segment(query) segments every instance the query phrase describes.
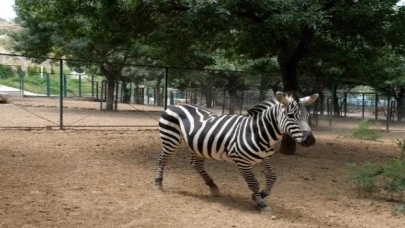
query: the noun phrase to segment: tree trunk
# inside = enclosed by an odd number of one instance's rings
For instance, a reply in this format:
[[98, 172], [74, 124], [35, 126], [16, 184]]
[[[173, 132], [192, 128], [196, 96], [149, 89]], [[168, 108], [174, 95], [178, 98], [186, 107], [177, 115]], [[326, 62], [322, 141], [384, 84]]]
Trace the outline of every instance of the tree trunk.
[[125, 103], [130, 104], [131, 96], [131, 90], [132, 89], [128, 88], [127, 87], [129, 83], [127, 82], [123, 82], [122, 85], [123, 94], [123, 98], [122, 102]]
[[323, 90], [319, 90], [318, 92], [319, 96], [319, 99], [318, 99], [320, 103], [319, 109], [320, 115], [322, 115], [323, 117], [324, 113], [324, 102], [325, 96], [323, 92]]
[[[278, 49], [277, 58], [281, 74], [281, 77], [284, 88], [282, 89], [286, 92], [291, 92], [296, 97], [299, 89], [298, 84], [298, 69], [299, 63], [309, 51], [309, 45], [315, 33], [311, 27], [305, 25], [300, 28], [301, 35], [299, 43], [293, 47], [288, 45], [288, 41], [285, 39], [281, 40], [278, 44]], [[283, 154], [294, 155], [296, 152], [296, 145], [295, 141], [288, 136], [283, 136], [282, 142], [280, 148], [280, 152]]]
[[333, 108], [334, 112], [334, 116], [340, 116], [340, 108], [338, 99], [337, 94], [337, 86], [334, 86], [334, 91], [331, 92], [333, 92], [332, 96], [334, 97], [333, 101], [334, 99], [334, 105], [333, 103], [334, 110]]
[[398, 122], [402, 121], [404, 113], [404, 101], [402, 96], [398, 101], [397, 99], [397, 120]]
[[[271, 88], [275, 96], [276, 92], [277, 92], [279, 91], [281, 80], [278, 81], [274, 83], [270, 84], [270, 88]], [[265, 96], [264, 98], [266, 98]]]
[[116, 85], [116, 81], [113, 79], [115, 78], [107, 77], [107, 90], [106, 107], [106, 111], [113, 111], [114, 109], [114, 93]]
[[[287, 56], [284, 49], [280, 49], [278, 53], [278, 60], [282, 81], [284, 87], [283, 90], [288, 93], [297, 96], [298, 86], [298, 60], [292, 58], [288, 54]], [[296, 155], [296, 144], [295, 140], [288, 135], [284, 134], [281, 141], [280, 150], [280, 154], [291, 155]]]
[[228, 91], [229, 99], [229, 114], [235, 114], [235, 112], [237, 105], [238, 101], [237, 103], [238, 98], [237, 95], [237, 91], [233, 89], [229, 89]]
[[161, 92], [161, 84], [163, 77], [163, 75], [159, 75], [156, 80], [155, 88], [156, 94], [155, 93], [156, 105], [158, 106], [162, 106], [163, 104], [162, 102], [163, 100]]
[[100, 70], [105, 77], [106, 77], [107, 83], [107, 88], [106, 107], [106, 111], [113, 111], [114, 109], [114, 102], [115, 98], [114, 98], [116, 83], [119, 78], [121, 73], [122, 67], [114, 67], [114, 66], [107, 63], [105, 63], [100, 65]]
[[405, 109], [404, 105], [405, 105], [404, 97], [405, 95], [405, 87], [401, 86], [398, 90], [398, 92], [396, 93], [394, 93], [396, 101], [397, 101], [397, 108], [396, 106], [397, 121], [400, 122], [404, 116]]
[[214, 88], [210, 85], [207, 86], [203, 84], [201, 84], [205, 99], [205, 107], [207, 108], [211, 108], [212, 106], [213, 101], [214, 97]]
[[280, 153], [284, 154], [285, 155], [295, 155], [296, 149], [296, 143], [294, 139], [293, 139], [289, 136], [285, 134], [284, 134], [281, 141], [280, 148]]

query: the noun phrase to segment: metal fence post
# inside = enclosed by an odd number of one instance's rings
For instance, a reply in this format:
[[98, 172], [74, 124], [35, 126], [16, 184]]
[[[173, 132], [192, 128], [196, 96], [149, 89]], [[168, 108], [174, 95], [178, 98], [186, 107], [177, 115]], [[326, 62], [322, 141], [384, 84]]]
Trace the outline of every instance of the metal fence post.
[[105, 95], [106, 87], [106, 81], [104, 80], [102, 80], [101, 83], [100, 99], [100, 110], [102, 110], [103, 104], [103, 103], [105, 96], [103, 98], [103, 95]]
[[62, 71], [63, 77], [65, 79], [63, 79], [64, 97], [67, 97], [67, 77]]
[[347, 92], [345, 92], [344, 95], [344, 115], [346, 118], [347, 114]]
[[379, 97], [377, 92], [375, 95], [375, 120], [378, 120], [378, 103]]
[[172, 90], [170, 93], [170, 105], [174, 105], [174, 94]]
[[63, 72], [63, 61], [64, 60], [60, 59], [60, 64], [59, 62], [60, 68], [60, 101], [60, 111], [59, 109], [60, 115], [60, 128], [62, 131], [63, 127], [63, 99], [64, 85], [66, 80], [64, 80], [65, 78]]
[[119, 91], [120, 81], [117, 80], [116, 82], [115, 93], [115, 100], [114, 102], [115, 106], [114, 110], [117, 111], [118, 107], [119, 93], [120, 89]]
[[388, 93], [387, 98], [387, 108], [386, 123], [386, 132], [389, 132], [389, 124], [391, 117], [390, 103], [391, 99], [391, 85], [389, 85]]
[[24, 96], [24, 73], [19, 65], [18, 69], [18, 73], [20, 82], [20, 90], [23, 96]]
[[148, 86], [146, 90], [147, 98], [147, 104], [151, 103], [150, 102], [150, 97], [149, 88]]
[[79, 93], [79, 97], [82, 97], [82, 76], [83, 75], [79, 74], [79, 80], [78, 87]]
[[[96, 83], [96, 100], [99, 100], [99, 84], [98, 86], [99, 82], [98, 81], [94, 83]], [[94, 98], [94, 90], [92, 92], [93, 93], [92, 97]], [[94, 87], [93, 85], [93, 90], [94, 88]]]
[[91, 75], [91, 90], [92, 96], [94, 99], [94, 75]]
[[46, 86], [47, 96], [50, 97], [50, 77], [49, 73], [46, 73]]
[[334, 115], [335, 111], [335, 106], [334, 108], [335, 103], [336, 89], [336, 85], [337, 84], [333, 83], [332, 88], [332, 95], [330, 109], [331, 113], [329, 119], [329, 127], [331, 131], [332, 129], [332, 119]]
[[365, 111], [365, 95], [366, 94], [362, 93], [362, 119], [364, 119]]
[[316, 126], [318, 126], [318, 120], [319, 104], [319, 102], [320, 104], [319, 99], [317, 99], [314, 105], [314, 110], [315, 118]]

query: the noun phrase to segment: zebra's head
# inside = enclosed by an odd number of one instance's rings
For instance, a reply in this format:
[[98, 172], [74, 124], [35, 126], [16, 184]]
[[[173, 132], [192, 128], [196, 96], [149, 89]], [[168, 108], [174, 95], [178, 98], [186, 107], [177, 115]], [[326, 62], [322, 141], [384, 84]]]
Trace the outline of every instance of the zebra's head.
[[310, 146], [314, 145], [316, 141], [308, 124], [309, 113], [303, 105], [309, 105], [315, 102], [319, 95], [317, 94], [301, 98], [298, 100], [292, 96], [286, 95], [281, 92], [276, 92], [276, 99], [281, 105], [281, 111], [279, 114], [279, 126], [282, 131], [286, 134], [292, 137], [295, 141], [303, 146]]

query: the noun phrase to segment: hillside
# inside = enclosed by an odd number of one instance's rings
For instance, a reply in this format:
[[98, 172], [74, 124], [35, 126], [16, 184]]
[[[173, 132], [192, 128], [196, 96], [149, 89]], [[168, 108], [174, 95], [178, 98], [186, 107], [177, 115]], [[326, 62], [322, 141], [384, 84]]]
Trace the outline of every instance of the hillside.
[[0, 35], [2, 35], [5, 33], [3, 32], [10, 31], [17, 31], [21, 29], [22, 27], [20, 25], [13, 23], [7, 22], [5, 19], [1, 18], [0, 19]]
[[13, 23], [8, 22], [4, 19], [0, 18], [0, 53], [11, 53], [10, 46], [10, 39], [8, 35], [9, 33], [18, 31], [22, 28], [20, 25]]
[[[12, 39], [9, 37], [9, 33], [16, 32], [22, 29], [22, 28], [19, 24], [11, 23], [2, 18], [0, 18], [0, 53], [6, 54], [13, 53], [10, 46], [11, 40]], [[32, 65], [31, 61], [14, 56], [12, 56], [0, 55], [0, 64], [5, 65], [18, 65], [22, 67], [24, 69], [26, 69], [28, 65]]]

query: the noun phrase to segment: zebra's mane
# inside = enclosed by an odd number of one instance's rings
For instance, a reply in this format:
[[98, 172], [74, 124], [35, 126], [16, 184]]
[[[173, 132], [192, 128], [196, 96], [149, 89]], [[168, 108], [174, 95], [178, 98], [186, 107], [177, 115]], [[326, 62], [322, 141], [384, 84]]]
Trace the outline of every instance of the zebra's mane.
[[[273, 100], [267, 100], [260, 103], [247, 110], [248, 116], [251, 116], [256, 115], [266, 110], [279, 103], [276, 99], [271, 99]], [[292, 95], [287, 95], [286, 98], [288, 101], [289, 104], [295, 100], [297, 101]], [[300, 105], [299, 101], [298, 99], [298, 105], [299, 103]]]
[[248, 115], [252, 116], [255, 115], [256, 115], [270, 108], [276, 104], [279, 103], [275, 100], [268, 100], [260, 103], [247, 110]]

